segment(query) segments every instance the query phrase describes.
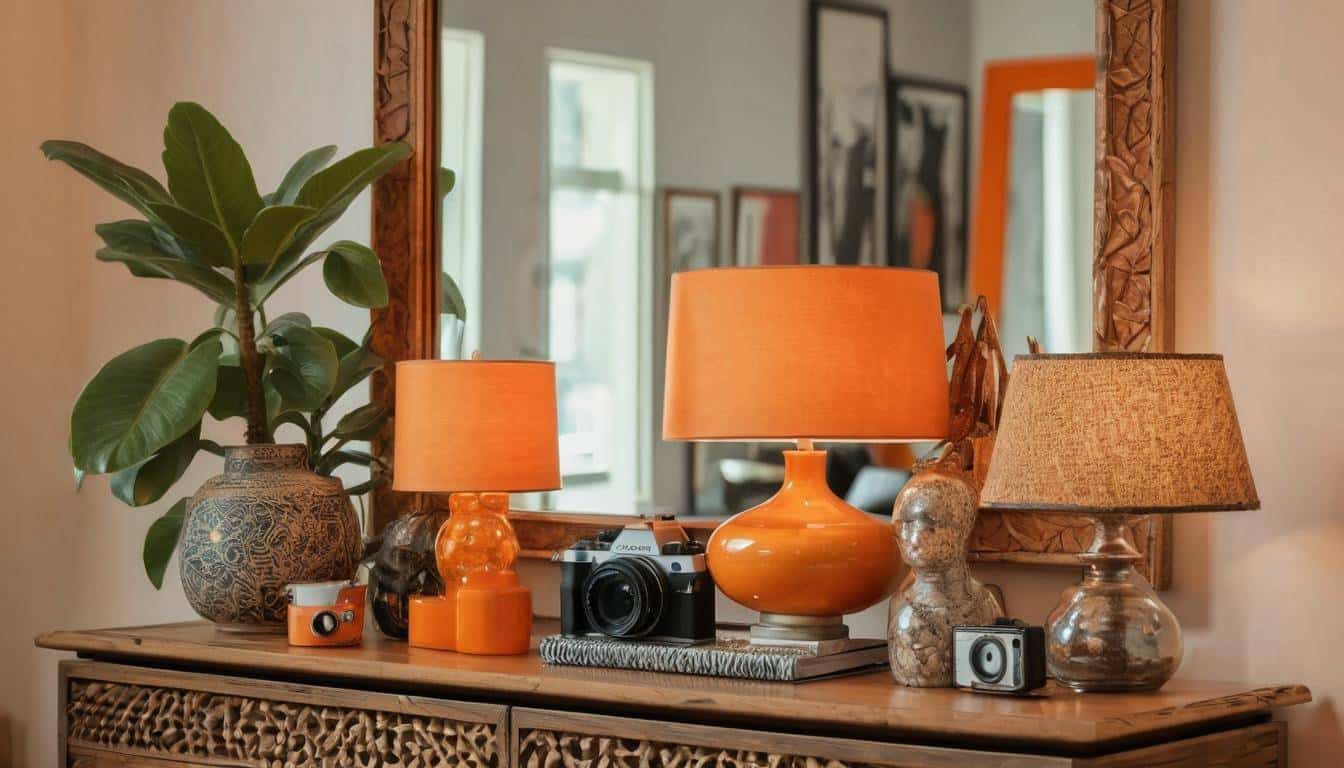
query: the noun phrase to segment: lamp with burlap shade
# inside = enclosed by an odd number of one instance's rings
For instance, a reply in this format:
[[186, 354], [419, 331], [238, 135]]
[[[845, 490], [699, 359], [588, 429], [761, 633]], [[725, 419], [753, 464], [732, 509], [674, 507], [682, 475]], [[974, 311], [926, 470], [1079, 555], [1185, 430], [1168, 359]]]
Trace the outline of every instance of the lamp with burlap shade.
[[1258, 509], [1260, 504], [1249, 466], [1221, 355], [1191, 354], [1094, 353], [1017, 356], [981, 502], [984, 508], [1071, 512], [1116, 512], [1130, 514]]
[[1160, 688], [1174, 673], [1182, 661], [1183, 647], [1179, 622], [1151, 588], [1137, 580], [1131, 564], [1141, 557], [1126, 538], [1124, 521], [1128, 515], [1256, 509], [1260, 508], [1221, 354], [1092, 353], [1018, 356], [1015, 360], [981, 502], [982, 508], [1086, 514], [1096, 522], [1092, 547], [1080, 557], [1087, 567], [1082, 584], [1065, 592], [1047, 627], [1047, 670], [1058, 683], [1083, 691], [1139, 691]]

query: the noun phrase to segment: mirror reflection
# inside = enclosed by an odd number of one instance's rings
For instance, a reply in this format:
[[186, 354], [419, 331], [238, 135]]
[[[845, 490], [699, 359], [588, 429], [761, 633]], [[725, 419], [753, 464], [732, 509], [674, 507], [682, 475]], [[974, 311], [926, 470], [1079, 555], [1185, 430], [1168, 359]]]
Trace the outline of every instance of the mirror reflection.
[[[959, 306], [984, 293], [997, 309], [1006, 353], [1025, 353], [1028, 334], [1052, 352], [1089, 350], [1091, 343], [1094, 5], [1086, 0], [885, 0], [862, 4], [816, 0], [441, 0], [440, 154], [456, 180], [442, 202], [441, 266], [461, 290], [441, 302], [441, 355], [552, 359], [557, 363], [562, 491], [514, 499], [517, 506], [581, 512], [725, 515], [750, 507], [775, 492], [782, 474], [781, 446], [667, 443], [661, 440], [662, 373], [670, 274], [687, 269], [790, 263], [863, 263], [927, 268], [939, 272], [949, 334]], [[827, 481], [854, 505], [887, 515], [913, 460], [926, 446], [852, 446], [832, 449]]]

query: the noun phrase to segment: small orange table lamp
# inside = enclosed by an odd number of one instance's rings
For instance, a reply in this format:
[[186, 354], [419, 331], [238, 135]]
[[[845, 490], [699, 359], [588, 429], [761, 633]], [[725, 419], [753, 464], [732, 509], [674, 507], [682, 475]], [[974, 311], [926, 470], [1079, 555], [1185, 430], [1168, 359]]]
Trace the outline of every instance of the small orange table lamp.
[[750, 632], [754, 642], [827, 640], [848, 637], [842, 617], [874, 604], [890, 592], [899, 557], [889, 522], [872, 518], [835, 495], [826, 483], [826, 451], [813, 449], [813, 441], [873, 443], [937, 440], [947, 435], [949, 408], [939, 288], [935, 272], [881, 267], [814, 266], [701, 269], [673, 275], [671, 286], [663, 435], [668, 440], [735, 441], [796, 441], [797, 450], [784, 451], [785, 478], [775, 497], [728, 520], [713, 533], [707, 548], [708, 567], [717, 585], [729, 598], [762, 614]]
[[413, 598], [409, 610], [409, 643], [414, 646], [479, 654], [525, 654], [529, 648], [532, 612], [530, 591], [520, 585], [513, 567], [520, 547], [508, 519], [508, 492], [552, 490], [559, 487], [555, 369], [553, 363], [524, 361], [420, 361], [397, 362], [393, 490], [450, 493], [450, 517], [440, 529], [435, 542], [436, 563], [446, 586], [444, 596]]

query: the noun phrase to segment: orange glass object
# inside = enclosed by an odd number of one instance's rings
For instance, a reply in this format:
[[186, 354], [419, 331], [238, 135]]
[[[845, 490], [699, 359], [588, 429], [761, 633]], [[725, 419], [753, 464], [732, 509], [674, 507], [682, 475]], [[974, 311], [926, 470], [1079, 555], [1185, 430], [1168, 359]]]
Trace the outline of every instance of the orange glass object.
[[481, 571], [469, 574], [461, 584], [449, 587], [444, 596], [423, 596], [411, 598], [410, 604], [408, 641], [411, 646], [481, 655], [507, 655], [528, 653], [530, 643], [532, 610], [530, 591], [519, 584], [516, 572], [508, 571]]
[[508, 518], [508, 491], [548, 490], [560, 487], [554, 364], [538, 362], [469, 361], [409, 361], [397, 363], [394, 489], [431, 492], [455, 491], [449, 500], [451, 515], [439, 530], [435, 544], [436, 564], [446, 586], [444, 596], [414, 598], [410, 603], [408, 641], [413, 646], [478, 654], [520, 654], [529, 649], [532, 612], [530, 591], [520, 585], [514, 567], [520, 546]]
[[520, 548], [508, 518], [508, 495], [504, 493], [454, 493], [449, 500], [451, 516], [441, 527], [435, 540], [435, 554], [437, 566], [446, 585], [461, 584], [469, 574], [480, 571], [511, 571]]
[[708, 566], [717, 585], [732, 599], [762, 613], [762, 623], [753, 628], [753, 640], [825, 639], [845, 635], [839, 616], [867, 608], [891, 591], [898, 556], [890, 529], [838, 498], [825, 483], [825, 452], [811, 450], [812, 439], [866, 443], [938, 440], [948, 433], [949, 404], [938, 276], [930, 271], [879, 267], [791, 266], [696, 270], [672, 276], [663, 430], [665, 440], [797, 440], [805, 450], [786, 452], [785, 482], [776, 497], [721, 524], [708, 543]]
[[730, 519], [714, 531], [707, 549], [708, 566], [718, 587], [734, 601], [758, 611], [791, 615], [826, 617], [857, 612], [877, 602], [892, 590], [898, 556], [890, 525], [885, 525], [835, 496], [825, 479], [826, 455], [824, 451], [785, 451], [785, 482], [777, 494], [769, 500]]

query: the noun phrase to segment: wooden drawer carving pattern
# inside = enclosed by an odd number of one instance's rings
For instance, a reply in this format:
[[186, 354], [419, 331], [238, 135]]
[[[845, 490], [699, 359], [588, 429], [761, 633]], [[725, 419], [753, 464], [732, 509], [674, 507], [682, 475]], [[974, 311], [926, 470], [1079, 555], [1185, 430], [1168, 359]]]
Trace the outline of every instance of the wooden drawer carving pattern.
[[518, 768], [878, 768], [870, 764], [803, 755], [781, 754], [743, 749], [655, 742], [640, 739], [540, 730], [520, 730], [518, 746]]
[[130, 750], [152, 756], [174, 756], [247, 762], [261, 766], [322, 765], [423, 768], [499, 768], [498, 728], [492, 723], [466, 723], [435, 717], [342, 707], [287, 702], [166, 687], [71, 679], [66, 710], [68, 743], [120, 751]]

